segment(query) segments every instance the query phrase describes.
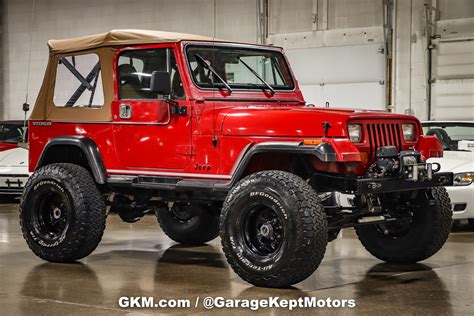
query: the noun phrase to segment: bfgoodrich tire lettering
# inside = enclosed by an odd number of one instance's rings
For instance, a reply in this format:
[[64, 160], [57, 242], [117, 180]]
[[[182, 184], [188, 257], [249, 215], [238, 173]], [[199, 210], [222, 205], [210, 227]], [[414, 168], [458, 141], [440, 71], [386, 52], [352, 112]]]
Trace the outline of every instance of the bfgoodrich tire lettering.
[[89, 255], [97, 246], [101, 239], [105, 226], [106, 219], [105, 208], [105, 203], [97, 187], [88, 171], [81, 166], [65, 163], [58, 163], [45, 166], [35, 171], [26, 184], [20, 205], [20, 222], [23, 235], [29, 247], [39, 257], [50, 262], [72, 262]]
[[[435, 254], [443, 246], [447, 239], [451, 230], [452, 222], [452, 213], [449, 195], [444, 187], [436, 187], [428, 190], [425, 197], [421, 198], [416, 209], [413, 210], [413, 217], [408, 229], [398, 236], [386, 235], [375, 225], [356, 227], [356, 232], [361, 243], [371, 254], [380, 259], [387, 262], [398, 263], [414, 263], [428, 258]], [[434, 203], [430, 206], [430, 200]]]
[[220, 233], [223, 250], [230, 265], [239, 276], [248, 282], [258, 286], [273, 287], [286, 287], [304, 280], [314, 272], [319, 265], [324, 255], [327, 243], [327, 221], [323, 208], [315, 191], [301, 178], [291, 173], [280, 171], [263, 171], [249, 176], [240, 181], [229, 193], [224, 203], [220, 219]]

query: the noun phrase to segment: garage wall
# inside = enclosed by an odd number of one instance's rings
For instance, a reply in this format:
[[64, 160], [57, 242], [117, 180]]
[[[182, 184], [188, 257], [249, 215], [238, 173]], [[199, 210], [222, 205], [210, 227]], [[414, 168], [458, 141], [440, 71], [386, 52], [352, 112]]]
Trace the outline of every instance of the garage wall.
[[383, 28], [383, 2], [379, 0], [308, 0], [302, 1], [280, 0], [269, 0], [269, 33], [268, 42], [285, 48], [289, 59], [305, 98], [307, 102], [322, 106], [329, 102], [330, 107], [385, 109], [385, 84], [386, 68], [385, 64]]
[[[456, 55], [447, 56], [437, 59], [436, 44], [431, 52], [427, 49], [430, 42], [427, 34], [442, 40], [446, 39], [459, 41], [474, 38], [474, 0], [408, 0], [392, 1], [394, 8], [393, 74], [389, 75], [393, 83], [391, 88], [392, 98], [386, 98], [385, 86], [380, 84], [385, 79], [384, 54], [377, 55], [375, 51], [384, 46], [383, 29], [383, 0], [306, 0], [297, 2], [288, 0], [269, 0], [269, 35], [268, 42], [285, 47], [306, 99], [311, 103], [322, 105], [327, 101], [333, 106], [376, 108], [393, 108], [395, 112], [413, 114], [424, 120], [429, 119], [474, 119], [472, 114], [474, 106], [472, 80], [462, 73], [451, 73], [451, 81], [435, 79], [440, 60], [464, 60], [463, 65], [457, 65], [465, 70], [470, 68], [471, 44], [461, 45], [456, 51]], [[362, 64], [365, 71], [359, 71]]]
[[432, 109], [430, 115], [432, 119], [457, 120], [474, 120], [474, 37], [470, 38], [440, 39], [433, 41], [432, 58], [431, 91], [431, 105]]
[[[469, 74], [464, 74], [471, 66], [470, 55], [471, 46], [465, 42], [461, 45], [439, 44], [448, 41], [462, 41], [474, 39], [474, 1], [464, 0], [407, 0], [395, 2], [396, 13], [395, 44], [395, 87], [394, 102], [398, 113], [411, 113], [423, 120], [432, 119], [455, 119], [474, 120], [474, 103], [473, 94], [474, 88]], [[433, 43], [426, 37], [429, 32], [434, 39]], [[442, 76], [437, 79], [438, 74], [445, 72]], [[431, 22], [431, 26], [426, 24], [427, 21]], [[448, 71], [450, 78], [446, 77]], [[426, 12], [431, 7], [430, 12]], [[431, 46], [431, 50], [426, 49]]]
[[[214, 14], [214, 0], [179, 0], [175, 1], [163, 0], [72, 0], [68, 1], [56, 0], [36, 0], [35, 15], [33, 29], [31, 68], [30, 73], [29, 102], [33, 104], [42, 81], [48, 55], [46, 41], [52, 38], [66, 38], [108, 31], [109, 29], [134, 28], [197, 33], [213, 37], [215, 28], [215, 36], [224, 39], [252, 42], [257, 42], [257, 8], [256, 0], [217, 0]], [[18, 119], [24, 117], [20, 106], [25, 100], [29, 43], [31, 24], [32, 0], [17, 0], [4, 2], [2, 48], [4, 52], [2, 64], [5, 70], [3, 102], [5, 106], [0, 116], [6, 119]]]
[[[268, 42], [285, 47], [294, 67], [304, 94], [309, 102], [322, 105], [328, 100], [332, 106], [382, 108], [386, 107], [384, 55], [377, 52], [383, 45], [382, 11], [384, 0], [268, 0]], [[215, 27], [217, 37], [256, 43], [258, 36], [257, 13], [257, 0], [216, 0], [216, 17], [214, 21], [214, 0], [104, 0], [100, 1], [86, 0], [36, 0], [30, 77], [29, 102], [33, 104], [41, 82], [47, 59], [46, 41], [51, 38], [66, 38], [86, 34], [102, 32], [115, 28], [139, 28], [198, 33], [213, 36]], [[436, 50], [436, 44], [431, 52], [432, 61], [429, 60], [425, 2], [433, 7], [432, 34], [439, 43], [448, 40], [460, 41], [474, 39], [474, 0], [402, 0], [392, 1], [395, 7], [394, 40], [393, 93], [392, 102], [395, 112], [412, 114], [427, 120], [430, 114], [429, 107], [431, 100], [431, 118], [442, 119], [462, 112], [446, 110], [455, 103], [465, 109], [473, 108], [472, 79], [452, 74], [451, 82], [434, 78], [443, 65], [438, 62], [448, 60], [439, 54], [447, 49]], [[0, 71], [0, 118], [22, 118], [21, 105], [25, 100], [32, 0], [0, 0]], [[462, 48], [455, 53], [470, 57], [469, 52]], [[430, 77], [428, 64], [433, 72]]]
[[4, 51], [3, 38], [3, 0], [0, 0], [0, 114], [4, 112], [3, 103], [3, 91], [4, 83], [3, 85], [4, 79], [3, 80], [4, 75], [4, 71], [3, 56]]

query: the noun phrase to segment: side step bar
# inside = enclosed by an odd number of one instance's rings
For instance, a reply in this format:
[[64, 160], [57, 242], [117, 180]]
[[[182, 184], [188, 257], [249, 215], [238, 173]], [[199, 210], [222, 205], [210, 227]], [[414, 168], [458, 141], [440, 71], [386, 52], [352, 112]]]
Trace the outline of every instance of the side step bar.
[[231, 183], [227, 181], [208, 180], [196, 179], [188, 179], [165, 177], [141, 176], [112, 176], [107, 179], [107, 183], [111, 185], [127, 185], [136, 188], [162, 190], [202, 190], [221, 191], [226, 192], [231, 188]]

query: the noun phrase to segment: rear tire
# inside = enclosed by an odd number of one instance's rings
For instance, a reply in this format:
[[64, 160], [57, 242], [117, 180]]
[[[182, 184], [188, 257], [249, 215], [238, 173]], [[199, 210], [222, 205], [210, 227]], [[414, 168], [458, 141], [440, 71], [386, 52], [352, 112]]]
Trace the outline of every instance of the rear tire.
[[[359, 239], [366, 250], [379, 259], [387, 262], [404, 264], [417, 262], [428, 258], [435, 254], [443, 246], [447, 239], [451, 230], [452, 222], [452, 213], [449, 195], [444, 187], [436, 187], [428, 190], [426, 196], [419, 204], [418, 208], [413, 210], [413, 214], [411, 222], [402, 234], [395, 235], [390, 233], [390, 228], [388, 234], [384, 234], [378, 225], [368, 225], [356, 227], [355, 229]], [[430, 199], [434, 204], [430, 206]]]
[[281, 288], [290, 286], [307, 278], [317, 269], [324, 255], [327, 243], [328, 233], [326, 216], [317, 194], [308, 183], [301, 178], [291, 173], [280, 171], [263, 171], [248, 176], [234, 186], [225, 200], [220, 220], [220, 233], [223, 250], [231, 267], [244, 280], [257, 286]]
[[105, 202], [89, 172], [84, 168], [75, 164], [63, 163], [57, 163], [44, 166], [34, 172], [27, 182], [20, 204], [20, 220], [23, 236], [32, 252], [42, 259], [53, 262], [73, 262], [89, 255], [98, 245], [102, 237], [106, 221]]
[[206, 207], [207, 206], [195, 204], [189, 205], [184, 204], [178, 205], [176, 204], [170, 209], [159, 207], [156, 211], [156, 215], [159, 223], [164, 233], [170, 238], [178, 243], [190, 245], [200, 245], [215, 239], [219, 233], [219, 219], [217, 210], [211, 210]]

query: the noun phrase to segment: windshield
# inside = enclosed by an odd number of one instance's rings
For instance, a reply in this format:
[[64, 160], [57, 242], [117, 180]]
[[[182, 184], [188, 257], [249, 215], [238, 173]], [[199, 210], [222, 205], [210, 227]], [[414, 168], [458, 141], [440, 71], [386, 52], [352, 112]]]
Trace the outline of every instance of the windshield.
[[469, 150], [466, 148], [472, 147], [465, 143], [474, 141], [474, 124], [464, 123], [442, 123], [430, 122], [423, 124], [423, 130], [425, 135], [434, 135], [439, 139], [443, 146], [444, 150]]
[[204, 88], [224, 88], [225, 84], [221, 81], [208, 69], [199, 61], [200, 57], [217, 72], [217, 73], [231, 88], [244, 89], [256, 89], [263, 90], [268, 89], [267, 83], [272, 88], [276, 90], [291, 90], [295, 87], [286, 62], [283, 56], [280, 52], [272, 50], [253, 49], [238, 47], [210, 46], [188, 46], [186, 51], [192, 77], [197, 86]]

